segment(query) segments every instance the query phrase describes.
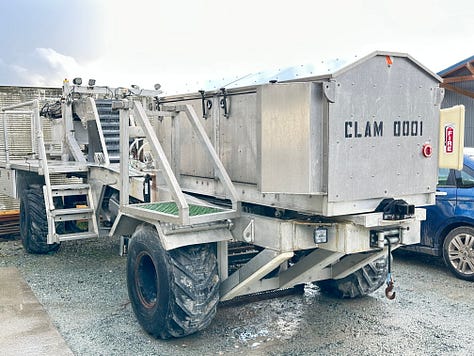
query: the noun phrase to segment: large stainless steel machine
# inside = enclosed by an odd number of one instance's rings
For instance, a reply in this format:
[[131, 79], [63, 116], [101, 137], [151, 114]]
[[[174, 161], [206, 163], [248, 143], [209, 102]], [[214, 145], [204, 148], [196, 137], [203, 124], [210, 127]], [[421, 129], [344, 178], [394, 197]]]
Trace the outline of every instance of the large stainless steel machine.
[[[394, 298], [389, 252], [398, 247], [419, 242], [419, 226], [425, 215], [424, 209], [415, 207], [434, 203], [438, 169], [440, 104], [443, 96], [439, 77], [406, 54], [376, 52], [336, 72], [282, 83], [274, 82], [262, 85], [164, 97], [159, 90], [113, 88], [82, 84], [78, 79], [64, 83], [62, 97], [40, 108], [37, 101], [2, 108], [3, 116], [0, 171], [5, 193], [21, 199], [21, 229], [24, 246], [31, 253], [42, 253], [57, 249], [62, 241], [106, 235], [122, 237], [122, 252], [127, 254], [127, 275], [129, 295], [137, 318], [146, 331], [160, 338], [181, 337], [205, 328], [215, 315], [218, 302], [244, 295], [288, 288], [311, 282], [318, 283], [323, 292], [351, 298], [372, 293], [385, 283], [387, 297]], [[9, 130], [18, 120], [32, 124], [22, 139], [31, 149], [30, 153], [12, 151]]]

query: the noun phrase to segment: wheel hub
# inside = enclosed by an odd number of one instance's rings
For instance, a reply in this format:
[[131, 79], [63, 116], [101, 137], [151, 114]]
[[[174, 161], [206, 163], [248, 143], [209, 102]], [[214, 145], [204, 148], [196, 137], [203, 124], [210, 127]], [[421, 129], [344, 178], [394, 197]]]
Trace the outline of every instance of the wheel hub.
[[135, 280], [136, 288], [139, 299], [143, 306], [147, 308], [152, 308], [156, 305], [157, 301], [158, 288], [157, 287], [157, 272], [154, 263], [150, 256], [147, 253], [143, 252], [137, 257], [137, 262], [135, 266]]
[[450, 262], [456, 270], [463, 274], [468, 275], [474, 274], [474, 251], [472, 246], [474, 242], [474, 236], [467, 234], [460, 234], [452, 238], [454, 239], [450, 242], [449, 251], [449, 258]]

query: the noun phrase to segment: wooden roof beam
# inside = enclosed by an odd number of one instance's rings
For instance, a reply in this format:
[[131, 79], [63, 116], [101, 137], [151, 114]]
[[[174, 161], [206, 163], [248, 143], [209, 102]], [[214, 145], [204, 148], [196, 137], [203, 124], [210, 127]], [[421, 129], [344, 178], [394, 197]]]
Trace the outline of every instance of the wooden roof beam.
[[439, 86], [446, 89], [459, 94], [464, 95], [473, 99], [474, 99], [474, 92], [469, 91], [464, 89], [459, 88], [449, 84], [443, 83]]
[[473, 81], [474, 79], [474, 74], [471, 75], [454, 77], [444, 78], [443, 77], [443, 82], [446, 83], [452, 83], [469, 81]]
[[471, 73], [472, 74], [474, 75], [474, 67], [471, 62], [467, 62], [466, 65], [466, 67]]

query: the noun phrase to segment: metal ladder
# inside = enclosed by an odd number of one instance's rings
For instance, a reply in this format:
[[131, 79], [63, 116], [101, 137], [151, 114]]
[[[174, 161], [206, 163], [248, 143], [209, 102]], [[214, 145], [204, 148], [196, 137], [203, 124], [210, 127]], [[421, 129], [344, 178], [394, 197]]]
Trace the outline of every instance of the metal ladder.
[[[99, 237], [98, 225], [92, 198], [91, 188], [89, 184], [61, 184], [59, 185], [50, 185], [49, 191], [46, 184], [43, 189], [46, 198], [52, 198], [53, 204], [47, 208], [48, 224], [48, 243], [60, 242], [64, 241]], [[56, 206], [55, 199], [62, 201], [62, 198], [74, 195], [83, 195], [86, 201], [86, 205], [67, 208], [60, 206]], [[62, 227], [63, 222], [65, 229], [68, 221], [75, 222], [77, 231], [69, 233], [65, 233], [56, 227], [58, 226]], [[78, 226], [82, 223], [87, 223], [87, 229], [82, 229]]]
[[[70, 173], [81, 172], [87, 172], [87, 162], [51, 162], [51, 166], [48, 162], [39, 111], [39, 104], [38, 100], [33, 100], [33, 126], [35, 130], [36, 143], [38, 151], [39, 173], [43, 174], [45, 182], [43, 189], [48, 225], [48, 233], [47, 240], [48, 244], [57, 243], [63, 241], [79, 239], [91, 238], [99, 236], [98, 226], [95, 209], [93, 202], [91, 188], [89, 184], [80, 183], [60, 184], [52, 184], [50, 174]], [[77, 195], [85, 197], [85, 206], [79, 206], [65, 209], [62, 205], [63, 198], [69, 196]], [[69, 221], [74, 222], [87, 222], [87, 229], [76, 231], [78, 232], [64, 233], [60, 225]]]

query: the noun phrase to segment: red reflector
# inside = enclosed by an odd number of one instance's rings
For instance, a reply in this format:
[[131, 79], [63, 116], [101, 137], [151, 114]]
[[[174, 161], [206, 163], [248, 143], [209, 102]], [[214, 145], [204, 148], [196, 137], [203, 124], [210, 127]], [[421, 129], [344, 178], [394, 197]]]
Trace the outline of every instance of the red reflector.
[[429, 144], [424, 144], [422, 148], [422, 152], [424, 157], [428, 157], [427, 158], [432, 156], [433, 150], [432, 146]]
[[386, 62], [388, 66], [391, 66], [393, 63], [392, 57], [387, 55], [386, 57], [385, 55]]

